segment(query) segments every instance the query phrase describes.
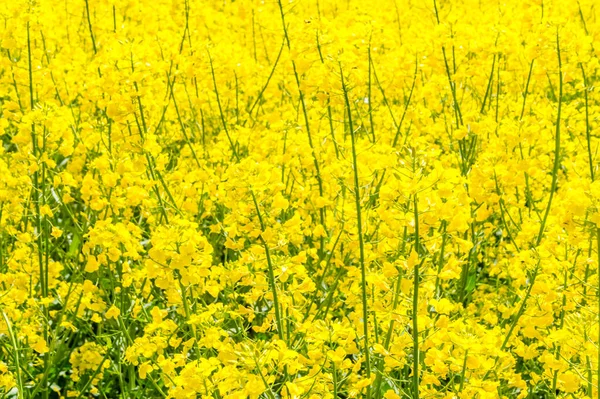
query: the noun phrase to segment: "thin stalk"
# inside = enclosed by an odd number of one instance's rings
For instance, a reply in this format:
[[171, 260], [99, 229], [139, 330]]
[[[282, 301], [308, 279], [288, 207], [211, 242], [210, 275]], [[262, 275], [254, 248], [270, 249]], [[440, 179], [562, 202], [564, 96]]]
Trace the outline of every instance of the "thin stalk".
[[481, 108], [480, 113], [483, 114], [485, 113], [485, 107], [487, 100], [488, 96], [490, 93], [491, 85], [492, 83], [496, 60], [496, 54], [494, 54], [493, 60], [492, 67], [488, 81], [485, 94], [484, 97]]
[[8, 317], [4, 311], [2, 311], [2, 315], [5, 321], [5, 322], [14, 352], [15, 370], [17, 378], [17, 387], [18, 391], [17, 396], [18, 399], [23, 399], [25, 390], [24, 389], [23, 378], [22, 378], [20, 362], [19, 357], [19, 350], [18, 342], [16, 338], [10, 321]]
[[447, 237], [446, 231], [447, 227], [447, 222], [443, 220], [442, 225], [442, 241], [439, 258], [438, 259], [438, 267], [436, 276], [434, 293], [436, 300], [440, 298], [442, 294], [441, 289], [441, 282], [440, 275], [444, 264], [445, 248]]
[[368, 57], [368, 92], [367, 96], [368, 108], [369, 119], [373, 143], [375, 143], [376, 139], [374, 124], [373, 117], [373, 109], [372, 105], [373, 101], [372, 96], [372, 66], [371, 41], [371, 37], [369, 38]]
[[[565, 268], [564, 278], [562, 303], [560, 315], [560, 323], [559, 327], [561, 330], [564, 326], [565, 310], [567, 298], [565, 292], [567, 288], [568, 276], [568, 272]], [[556, 393], [558, 378], [558, 370], [556, 370], [553, 377], [552, 384], [552, 393], [557, 397]], [[560, 358], [561, 349], [561, 345], [555, 345], [555, 359], [558, 361]], [[576, 262], [577, 255], [575, 259]]]
[[[320, 166], [317, 159], [312, 137], [304, 93], [301, 88], [300, 77], [297, 70], [295, 60], [292, 59], [291, 61], [298, 92], [306, 129], [308, 141], [311, 151], [320, 196], [324, 197], [323, 181], [321, 175]], [[285, 40], [289, 51], [291, 49], [291, 45], [285, 20], [285, 16], [281, 0], [278, 0], [279, 8], [283, 27]], [[327, 232], [325, 220], [325, 208], [321, 207], [319, 210], [320, 223]], [[324, 237], [320, 237], [319, 262], [323, 257], [325, 244]]]
[[[282, 317], [281, 317], [279, 300], [275, 282], [274, 269], [268, 244], [261, 234], [259, 238], [264, 248], [268, 267], [268, 276], [270, 288], [273, 294], [273, 305], [275, 309], [275, 314], [279, 339], [286, 341], [284, 333]], [[220, 115], [221, 121], [230, 145], [232, 153], [238, 162], [242, 159], [241, 158], [231, 137], [228, 130], [227, 125], [221, 103], [217, 85], [212, 59], [208, 52], [212, 77]], [[253, 200], [261, 228], [261, 232], [265, 231], [266, 226], [262, 217], [257, 199], [254, 191], [250, 188], [250, 192]]]
[[[392, 313], [396, 311], [398, 304], [400, 300], [401, 292], [401, 288], [402, 276], [399, 272], [396, 282], [392, 304]], [[381, 395], [381, 388], [380, 390], [383, 375], [380, 370], [383, 358], [380, 358], [378, 363], [376, 366], [378, 373], [374, 386], [375, 386], [375, 397], [380, 399]], [[394, 326], [395, 322], [394, 318], [392, 317], [389, 323], [389, 325], [385, 340], [383, 345], [385, 350], [389, 350], [390, 345], [394, 330]], [[407, 229], [404, 229], [404, 234], [402, 240], [403, 243], [406, 242]]]
[[[555, 139], [555, 149], [550, 196], [542, 223], [535, 242], [535, 246], [539, 246], [543, 237], [545, 226], [552, 202], [553, 194], [557, 187], [558, 171], [560, 164], [560, 124], [562, 104], [563, 83], [562, 70], [562, 65], [559, 41], [559, 36], [557, 31], [557, 50], [559, 69], [559, 89], [558, 106]], [[538, 262], [535, 268], [531, 273], [529, 286], [515, 317], [499, 350], [503, 351], [507, 345], [514, 329], [525, 310], [526, 304], [529, 298], [540, 268], [540, 263]], [[484, 375], [483, 380], [487, 378], [492, 368]], [[495, 365], [500, 357], [499, 356], [495, 358]], [[600, 366], [597, 374], [600, 376]], [[600, 300], [600, 288], [598, 294]], [[600, 349], [598, 355], [600, 361]], [[600, 237], [598, 241], [600, 245]], [[600, 271], [600, 263], [599, 265], [599, 273]], [[600, 260], [600, 252], [599, 257]]]
[[[596, 228], [597, 248], [597, 276], [600, 276], [600, 228]], [[598, 366], [597, 373], [597, 378], [598, 384], [600, 387], [600, 347], [598, 347], [597, 362]], [[597, 303], [598, 307], [597, 310], [597, 314], [600, 315], [600, 278], [599, 278], [597, 290]], [[600, 316], [598, 319], [598, 331], [597, 342], [600, 342]], [[598, 399], [600, 399], [600, 389], [598, 389]]]
[[336, 364], [332, 362], [333, 366], [332, 372], [333, 376], [333, 384], [334, 398], [338, 398], [338, 386], [337, 371], [335, 365]]
[[[530, 297], [531, 291], [535, 283], [536, 278], [540, 267], [539, 262], [531, 275], [531, 281], [526, 293], [522, 301], [518, 311], [501, 345], [500, 350], [501, 352], [506, 348], [510, 338], [520, 318], [524, 312], [528, 298]], [[494, 367], [493, 367], [487, 371], [482, 380], [486, 380], [489, 374], [495, 367], [499, 359], [499, 356], [496, 356], [494, 364]]]
[[520, 122], [523, 119], [528, 92], [529, 87], [531, 79], [534, 63], [535, 59], [533, 59], [530, 64], [527, 81], [526, 83], [525, 90], [523, 94], [523, 100], [522, 107], [519, 119]]
[[[179, 110], [176, 100], [173, 88], [175, 81], [170, 83], [171, 88], [170, 92], [173, 100], [173, 104], [175, 108], [178, 121], [179, 121], [180, 128], [187, 144], [191, 151], [193, 157], [197, 166], [200, 167], [200, 163], [196, 153], [192, 144], [186, 132]], [[167, 75], [167, 84], [169, 84], [169, 78]]]
[[[584, 92], [585, 104], [586, 126], [586, 137], [588, 153], [588, 158], [591, 182], [595, 182], [595, 176], [593, 166], [593, 161], [591, 149], [591, 142], [589, 116], [588, 89], [588, 84], [586, 75], [583, 67], [580, 63], [585, 88]], [[597, 252], [597, 259], [598, 263], [597, 276], [600, 276], [600, 228], [596, 226]], [[598, 365], [597, 374], [597, 381], [600, 386], [600, 348], [599, 346], [597, 356]], [[597, 290], [597, 301], [598, 305], [597, 314], [600, 314], [600, 278], [599, 280]], [[597, 342], [600, 342], [600, 317], [598, 320], [598, 338]], [[598, 399], [600, 399], [600, 389], [598, 389]], [[591, 389], [590, 391], [590, 397], [591, 395]]]
[[250, 108], [248, 112], [249, 115], [251, 115], [253, 111], [256, 106], [260, 101], [262, 99], [263, 95], [267, 88], [273, 76], [280, 59], [282, 53], [285, 45], [285, 41], [283, 41], [275, 61], [272, 67], [268, 77], [264, 85], [258, 95], [252, 106]]
[[[33, 196], [34, 200], [36, 225], [39, 272], [39, 279], [42, 298], [48, 298], [48, 268], [44, 261], [44, 233], [45, 217], [42, 218], [40, 211], [40, 199], [44, 197], [45, 191], [44, 176], [42, 175], [41, 184], [39, 172], [36, 168], [33, 174]], [[33, 112], [35, 106], [33, 76], [32, 57], [30, 29], [30, 25], [28, 21], [27, 27], [28, 72], [30, 101], [30, 108]], [[39, 153], [35, 124], [32, 121], [31, 128], [32, 150], [33, 155], [37, 161]], [[47, 306], [42, 305], [42, 310], [44, 315], [43, 330], [44, 339], [47, 343], [48, 335], [49, 310]], [[47, 375], [42, 376], [42, 384], [43, 388], [42, 395], [44, 399], [48, 398]], [[44, 368], [48, 368], [48, 356], [44, 354]]]
[[[520, 123], [523, 119], [529, 87], [531, 80], [532, 73], [535, 59], [533, 59], [530, 64], [530, 66], [526, 84], [525, 89], [523, 95], [523, 101], [519, 121]], [[529, 182], [529, 174], [526, 172], [524, 172], [525, 182], [525, 196], [526, 202], [530, 205], [530, 209], [533, 208], [539, 218], [539, 213], [534, 205], [533, 196], [532, 198]], [[519, 147], [521, 158], [524, 161], [523, 151], [521, 142], [519, 142]]]
[[[352, 115], [347, 87], [345, 83], [342, 69], [340, 64], [341, 82], [345, 103], [347, 109], [348, 121], [351, 139], [352, 153], [352, 161], [354, 174], [354, 181], [355, 203], [357, 214], [357, 225], [359, 244], [359, 260], [361, 272], [361, 287], [363, 315], [363, 332], [364, 336], [363, 340], [365, 355], [366, 375], [367, 379], [371, 379], [370, 360], [370, 353], [368, 323], [368, 306], [367, 301], [366, 272], [364, 246], [362, 227], [361, 205], [360, 198], [360, 188], [358, 174], [358, 169], [354, 127], [353, 126]], [[367, 399], [371, 398], [371, 388], [369, 384], [367, 387]]]
[[[335, 135], [333, 124], [332, 112], [331, 105], [331, 94], [327, 93], [328, 98], [327, 99], [327, 107], [328, 117], [330, 132], [335, 151], [337, 160], [339, 158], [339, 151]], [[322, 54], [321, 47], [319, 39], [319, 33], [317, 29], [316, 36], [316, 42], [318, 51], [320, 58], [321, 63], [324, 64], [324, 59]]]
[[[279, 338], [285, 342], [287, 342], [284, 334], [283, 323], [281, 315], [280, 306], [275, 282], [274, 269], [268, 244], [261, 234], [259, 239], [263, 245], [265, 251], [267, 262], [269, 283], [273, 296], [273, 304], [275, 311], [276, 320]], [[251, 190], [252, 197], [260, 224], [261, 232], [265, 232], [265, 224], [260, 211], [258, 202], [253, 191]]]
[[107, 350], [103, 357], [101, 361], [90, 377], [89, 377], [84, 386], [79, 392], [79, 393], [76, 399], [80, 399], [85, 393], [95, 378], [101, 371], [104, 363], [108, 357], [111, 351]]
[[[593, 165], [593, 160], [591, 146], [591, 130], [589, 120], [589, 114], [588, 83], [586, 74], [582, 64], [579, 64], [582, 73], [584, 88], [586, 127], [586, 137], [590, 175], [591, 182], [595, 182], [595, 175]], [[588, 366], [588, 396], [592, 397], [593, 393], [592, 380], [592, 370], [590, 356], [586, 356], [586, 362]], [[596, 227], [597, 253], [597, 260], [600, 261], [600, 228]], [[597, 356], [598, 360], [598, 369], [597, 371], [598, 383], [600, 386], [600, 349], [599, 347]], [[600, 316], [600, 280], [599, 280], [597, 289], [598, 309], [598, 313]], [[588, 267], [586, 265], [584, 291], [584, 298], [586, 297], [588, 273]], [[586, 27], [581, 8], [578, 9], [587, 34], [587, 27]], [[598, 323], [598, 342], [600, 342], [600, 317]], [[586, 342], [588, 338], [586, 330], [584, 328], [584, 335]], [[600, 263], [598, 264], [598, 276], [600, 276]], [[598, 391], [598, 398], [600, 399], [600, 388]], [[591, 253], [591, 242], [590, 240], [590, 255]]]
[[[442, 46], [442, 52], [447, 76], [453, 99], [453, 107], [455, 115], [455, 121], [457, 130], [463, 123], [462, 116], [459, 103], [457, 99], [455, 82], [453, 81], [451, 72], [447, 57], [446, 52], [445, 46]], [[434, 0], [434, 6], [435, 14], [438, 25], [440, 24], [439, 15], [437, 7], [437, 2], [438, 1]]]
[[555, 140], [554, 161], [552, 173], [552, 180], [550, 190], [550, 195], [546, 209], [535, 244], [537, 247], [541, 242], [548, 216], [550, 211], [555, 190], [556, 191], [558, 179], [558, 172], [560, 165], [560, 126], [562, 106], [563, 86], [562, 64], [559, 40], [558, 31], [556, 40], [559, 70], [559, 88], [558, 105], [556, 126], [555, 135]]
[[464, 361], [463, 359], [462, 373], [461, 380], [459, 388], [459, 393], [462, 392], [464, 385], [464, 384], [466, 377], [466, 366], [468, 355], [469, 350], [467, 349], [465, 352]]
[[253, 359], [256, 366], [256, 370], [258, 371], [259, 375], [260, 376], [265, 388], [268, 389], [268, 393], [270, 398], [272, 399], [276, 399], [277, 395], [272, 391], [271, 387], [266, 379], [263, 374], [259, 364], [258, 361], [257, 357], [255, 353], [253, 353]]
[[495, 119], [496, 123], [498, 123], [499, 113], [499, 100], [501, 87], [500, 72], [500, 62], [502, 58], [502, 55], [499, 55], [497, 72], [496, 85], [496, 104]]
[[[414, 267], [413, 285], [412, 316], [413, 353], [413, 395], [414, 399], [419, 399], [419, 354], [418, 331], [418, 303], [419, 281], [419, 272], [420, 262], [415, 262]], [[415, 250], [419, 255], [420, 253], [419, 222], [418, 207], [418, 198], [415, 193], [414, 198], [415, 237]]]
[[591, 133], [589, 117], [588, 87], [587, 77], [584, 69], [582, 64], [580, 62], [580, 67], [582, 74], [584, 86], [585, 111], [586, 127], [586, 138], [587, 146], [588, 158], [590, 173], [590, 177], [592, 181], [594, 181], [594, 177], [593, 160], [591, 146]]
[[221, 103], [218, 89], [216, 81], [215, 73], [212, 58], [209, 51], [208, 53], [211, 72], [212, 78], [216, 96], [219, 111], [222, 124], [227, 137], [229, 142], [234, 156], [239, 163], [240, 157], [237, 151], [236, 146], [233, 141], [230, 135], [225, 118]]
[[[413, 76], [413, 79], [410, 90], [409, 95], [405, 103], [404, 109], [399, 123], [397, 127], [393, 142], [391, 147], [396, 147], [399, 137], [400, 137], [402, 125], [405, 119], [409, 105], [410, 105], [416, 83], [418, 70], [418, 61], [419, 60], [415, 59], [415, 68]], [[377, 81], [378, 81], [374, 64], [373, 67], [373, 71]], [[383, 90], [379, 84], [381, 90], [383, 95]], [[387, 103], [387, 100], [384, 101]], [[390, 111], [391, 114], [391, 108]], [[409, 129], [410, 132], [410, 126]]]
[[97, 52], [97, 49], [94, 35], [91, 20], [89, 5], [89, 1], [85, 0], [86, 12], [86, 14], [88, 25], [89, 30], [92, 42], [93, 50], [94, 54], [98, 53]]
[[[587, 377], [587, 396], [591, 398], [593, 394], [593, 384], [592, 367], [590, 355], [586, 355]], [[586, 263], [583, 282], [583, 291], [582, 295], [586, 304], [587, 302], [588, 279], [590, 274], [590, 264]], [[591, 258], [593, 246], [593, 240], [590, 234], [590, 238], [588, 250], [588, 258]], [[584, 328], [583, 331], [584, 342], [588, 342], [589, 338], [587, 328]]]
[[183, 284], [181, 280], [181, 276], [179, 274], [178, 279], [178, 283], [181, 293], [182, 302], [184, 306], [184, 311], [186, 324], [188, 324], [193, 337], [194, 337], [194, 348], [196, 351], [196, 356], [200, 356], [198, 345], [198, 339], [196, 331], [196, 326], [189, 323], [191, 313], [189, 305], [187, 298], [186, 288]]
[[[286, 340], [284, 333], [282, 317], [281, 316], [280, 305], [276, 286], [275, 282], [274, 269], [268, 244], [261, 234], [259, 238], [264, 248], [268, 267], [268, 277], [269, 283], [273, 296], [273, 305], [275, 309], [275, 313], [277, 328], [278, 337], [285, 342]], [[217, 85], [212, 59], [209, 52], [208, 53], [214, 87], [222, 124], [227, 136], [233, 154], [238, 162], [242, 159], [241, 158], [231, 137], [228, 130], [227, 125], [221, 103]], [[266, 227], [254, 191], [250, 189], [251, 196], [256, 210], [262, 232], [264, 232]]]

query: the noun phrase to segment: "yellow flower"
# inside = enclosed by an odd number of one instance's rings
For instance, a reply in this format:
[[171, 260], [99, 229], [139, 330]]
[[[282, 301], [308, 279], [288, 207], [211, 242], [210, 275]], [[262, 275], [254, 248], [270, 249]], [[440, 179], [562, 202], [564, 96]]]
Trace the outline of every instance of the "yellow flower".
[[63, 232], [62, 230], [54, 226], [53, 225], [51, 235], [55, 238], [60, 238], [62, 236]]
[[52, 217], [53, 215], [52, 209], [51, 209], [49, 205], [44, 205], [40, 207], [40, 215], [43, 216]]
[[112, 305], [106, 312], [105, 315], [106, 319], [114, 319], [116, 320], [118, 316], [119, 316], [121, 312], [120, 311], [116, 306]]
[[560, 389], [565, 392], [570, 393], [576, 392], [579, 389], [581, 382], [580, 378], [577, 375], [570, 371], [568, 371], [558, 376], [560, 377], [558, 380]]
[[85, 271], [89, 273], [93, 273], [99, 269], [99, 264], [96, 257], [89, 254], [87, 262], [85, 266]]
[[151, 366], [150, 362], [143, 362], [145, 363], [141, 363], [138, 368], [139, 377], [144, 380], [145, 378], [146, 380], [147, 376], [148, 373], [153, 371], [154, 370], [152, 364]]
[[392, 390], [388, 390], [384, 395], [384, 398], [387, 399], [400, 399], [400, 395], [399, 395]]

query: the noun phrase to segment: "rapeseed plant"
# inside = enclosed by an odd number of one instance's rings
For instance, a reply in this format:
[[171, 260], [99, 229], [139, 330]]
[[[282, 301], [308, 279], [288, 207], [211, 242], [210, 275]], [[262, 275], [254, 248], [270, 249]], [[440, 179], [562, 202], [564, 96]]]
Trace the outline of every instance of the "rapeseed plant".
[[383, 0], [206, 1], [12, 0], [0, 3], [0, 357], [0, 398], [217, 398], [272, 399], [363, 398], [600, 398], [600, 182], [598, 176], [600, 29], [595, 1]]

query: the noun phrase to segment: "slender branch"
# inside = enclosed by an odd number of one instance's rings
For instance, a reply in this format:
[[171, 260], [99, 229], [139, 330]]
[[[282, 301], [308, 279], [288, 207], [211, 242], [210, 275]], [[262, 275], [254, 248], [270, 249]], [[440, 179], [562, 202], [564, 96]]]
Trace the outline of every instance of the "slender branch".
[[[369, 380], [371, 376], [370, 363], [370, 354], [368, 320], [367, 291], [366, 286], [366, 272], [364, 248], [364, 242], [362, 230], [362, 223], [359, 180], [358, 175], [358, 168], [356, 146], [356, 141], [349, 98], [348, 95], [348, 89], [345, 83], [342, 68], [340, 63], [341, 82], [345, 103], [347, 109], [348, 121], [351, 138], [353, 171], [354, 181], [355, 203], [357, 214], [357, 225], [359, 244], [359, 260], [361, 272], [361, 284], [363, 316], [363, 330], [364, 338], [363, 338], [365, 357], [366, 371], [366, 376]], [[367, 399], [371, 398], [371, 387], [367, 385]]]

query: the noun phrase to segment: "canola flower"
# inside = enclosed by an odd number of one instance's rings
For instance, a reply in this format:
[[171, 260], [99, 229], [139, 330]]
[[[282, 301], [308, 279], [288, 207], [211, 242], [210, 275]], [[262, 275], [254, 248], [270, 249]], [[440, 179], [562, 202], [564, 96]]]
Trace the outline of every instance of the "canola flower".
[[402, 398], [600, 398], [600, 183], [599, 176], [600, 98], [594, 85], [599, 81], [600, 31], [595, 0], [424, 0], [167, 1], [163, 0], [11, 0], [0, 3], [0, 398], [229, 398], [233, 399]]

